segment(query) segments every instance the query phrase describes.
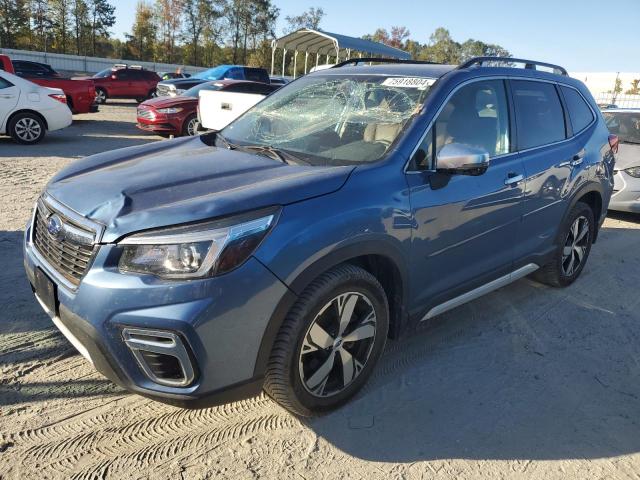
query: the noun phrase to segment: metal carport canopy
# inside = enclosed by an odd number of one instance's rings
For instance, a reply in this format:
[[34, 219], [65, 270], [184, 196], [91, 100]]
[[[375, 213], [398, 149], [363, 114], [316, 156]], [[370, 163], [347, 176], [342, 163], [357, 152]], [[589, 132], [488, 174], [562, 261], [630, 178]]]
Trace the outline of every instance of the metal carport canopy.
[[[410, 59], [411, 55], [407, 52], [381, 43], [324, 31], [304, 28], [296, 31], [274, 40], [272, 44], [272, 53], [278, 48], [283, 48], [286, 57], [286, 51], [305, 52], [305, 67], [307, 54], [313, 54], [340, 57], [342, 50], [344, 58], [350, 58], [352, 50], [374, 56], [379, 56], [387, 58]], [[272, 75], [274, 68], [272, 55]], [[283, 72], [285, 62], [283, 57]]]

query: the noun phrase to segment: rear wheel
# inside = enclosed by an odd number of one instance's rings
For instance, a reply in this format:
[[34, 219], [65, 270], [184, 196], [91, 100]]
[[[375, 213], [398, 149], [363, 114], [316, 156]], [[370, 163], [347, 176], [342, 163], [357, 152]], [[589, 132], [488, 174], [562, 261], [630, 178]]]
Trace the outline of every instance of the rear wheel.
[[198, 134], [200, 126], [197, 116], [194, 114], [186, 118], [183, 124], [182, 133], [183, 136], [194, 136]]
[[8, 131], [15, 142], [22, 144], [34, 144], [39, 142], [45, 136], [46, 128], [44, 121], [36, 114], [25, 112], [14, 116], [9, 123], [8, 127]]
[[284, 407], [297, 414], [307, 416], [331, 410], [347, 402], [366, 382], [383, 350], [388, 332], [388, 307], [386, 295], [376, 278], [362, 268], [344, 264], [321, 275], [305, 290], [287, 316], [277, 336], [268, 366], [265, 382], [265, 391]]
[[96, 91], [95, 98], [96, 103], [101, 104], [105, 104], [108, 97], [107, 93], [104, 89], [100, 88], [96, 88], [95, 93]]
[[595, 223], [592, 209], [586, 203], [578, 202], [571, 211], [564, 224], [560, 234], [560, 242], [554, 254], [553, 260], [536, 272], [534, 278], [551, 286], [560, 287], [568, 286], [578, 278], [584, 268], [590, 252], [595, 232]]

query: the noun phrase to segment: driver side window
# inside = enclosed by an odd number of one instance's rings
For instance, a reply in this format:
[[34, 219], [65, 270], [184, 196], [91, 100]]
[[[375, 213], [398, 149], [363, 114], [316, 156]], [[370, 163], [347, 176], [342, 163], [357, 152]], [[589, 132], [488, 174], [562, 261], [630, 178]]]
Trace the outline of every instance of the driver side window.
[[491, 80], [472, 83], [460, 89], [453, 95], [443, 108], [412, 159], [412, 168], [416, 170], [427, 170], [435, 168], [438, 152], [447, 144], [455, 143], [483, 149], [492, 157], [509, 153], [509, 112], [503, 80]]

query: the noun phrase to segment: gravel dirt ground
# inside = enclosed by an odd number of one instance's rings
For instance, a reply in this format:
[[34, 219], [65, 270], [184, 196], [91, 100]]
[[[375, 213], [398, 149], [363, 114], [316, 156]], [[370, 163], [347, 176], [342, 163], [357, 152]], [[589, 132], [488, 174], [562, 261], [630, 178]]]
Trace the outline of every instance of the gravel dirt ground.
[[570, 289], [551, 289], [526, 279], [455, 310], [405, 340], [390, 342], [373, 378], [355, 400], [335, 413], [311, 420], [298, 420], [264, 396], [222, 407], [193, 411], [181, 410], [126, 393], [96, 373], [53, 326], [34, 299], [23, 273], [21, 239], [32, 205], [48, 178], [74, 158], [110, 149], [160, 140], [135, 130], [135, 105], [125, 102], [103, 106], [98, 114], [77, 116], [72, 128], [50, 134], [40, 146], [22, 147], [0, 138], [0, 258], [5, 262], [0, 273], [0, 479], [93, 478], [126, 479], [158, 478], [435, 479], [493, 478], [578, 479], [640, 479], [640, 216], [615, 214], [607, 220], [582, 277]]

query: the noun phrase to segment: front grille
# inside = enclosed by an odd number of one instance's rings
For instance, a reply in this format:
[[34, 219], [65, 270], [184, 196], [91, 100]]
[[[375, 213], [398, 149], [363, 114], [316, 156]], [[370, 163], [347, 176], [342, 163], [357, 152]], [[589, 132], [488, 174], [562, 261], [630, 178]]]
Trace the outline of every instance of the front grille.
[[169, 96], [170, 94], [170, 87], [167, 85], [158, 84], [156, 88], [157, 97], [158, 96]]
[[154, 115], [152, 110], [145, 108], [138, 108], [137, 110], [137, 114], [138, 118], [140, 118], [148, 120], [152, 120], [154, 119]]
[[[93, 238], [96, 233], [87, 230], [81, 226], [76, 224], [57, 212], [50, 210], [39, 202], [35, 214], [32, 236], [33, 245], [50, 266], [70, 283], [77, 286], [89, 268], [95, 252], [94, 245], [90, 242], [82, 242], [78, 240], [84, 237]], [[48, 220], [52, 215], [56, 215], [62, 221], [62, 225], [77, 233], [71, 234], [57, 238], [49, 232], [47, 224]]]

